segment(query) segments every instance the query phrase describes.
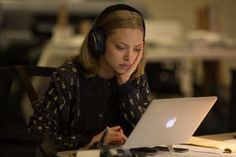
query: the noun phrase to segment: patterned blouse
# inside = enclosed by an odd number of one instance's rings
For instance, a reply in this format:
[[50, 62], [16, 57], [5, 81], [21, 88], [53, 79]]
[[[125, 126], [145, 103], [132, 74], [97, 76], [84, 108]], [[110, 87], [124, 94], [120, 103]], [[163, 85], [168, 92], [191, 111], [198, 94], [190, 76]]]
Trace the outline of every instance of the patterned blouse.
[[148, 106], [151, 100], [149, 87], [145, 74], [134, 80], [130, 80], [120, 86], [117, 83], [115, 78], [108, 80], [103, 79], [97, 76], [87, 76], [83, 68], [79, 63], [77, 59], [73, 60], [69, 61], [56, 70], [53, 74], [49, 85], [45, 92], [44, 96], [35, 103], [35, 108], [28, 127], [29, 131], [38, 131], [49, 136], [58, 151], [77, 149], [90, 143], [92, 137], [101, 131], [107, 126], [111, 126], [120, 125], [124, 131], [124, 133], [128, 136]]

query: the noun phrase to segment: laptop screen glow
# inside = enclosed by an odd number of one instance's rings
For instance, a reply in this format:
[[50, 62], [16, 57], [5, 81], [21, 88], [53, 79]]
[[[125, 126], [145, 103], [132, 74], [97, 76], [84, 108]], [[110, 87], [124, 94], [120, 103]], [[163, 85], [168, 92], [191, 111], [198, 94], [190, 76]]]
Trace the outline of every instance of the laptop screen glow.
[[126, 142], [123, 146], [123, 148], [130, 148], [150, 146], [163, 145], [167, 145], [178, 144], [186, 142], [193, 134], [217, 100], [217, 97], [213, 96], [209, 97], [201, 97], [181, 98], [161, 99], [157, 99], [153, 100], [134, 129], [131, 133]]

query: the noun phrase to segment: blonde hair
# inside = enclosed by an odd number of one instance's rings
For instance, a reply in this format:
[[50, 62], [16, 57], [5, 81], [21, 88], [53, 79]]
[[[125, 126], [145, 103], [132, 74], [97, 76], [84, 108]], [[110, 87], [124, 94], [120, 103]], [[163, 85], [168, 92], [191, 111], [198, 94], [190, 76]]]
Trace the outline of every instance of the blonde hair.
[[[97, 27], [101, 28], [107, 39], [111, 34], [112, 34], [115, 29], [124, 28], [126, 28], [139, 29], [143, 31], [143, 41], [145, 41], [145, 28], [143, 19], [139, 13], [126, 10], [118, 10], [105, 15], [97, 21], [96, 22], [96, 27]], [[99, 58], [94, 56], [88, 46], [88, 35], [87, 35], [84, 40], [81, 47], [79, 56], [78, 57], [80, 62], [83, 66], [87, 73], [88, 74], [95, 74], [95, 70], [97, 66]], [[145, 63], [145, 53], [143, 53], [143, 56], [138, 65], [136, 71], [132, 74], [131, 79], [134, 79], [138, 77], [144, 73]]]

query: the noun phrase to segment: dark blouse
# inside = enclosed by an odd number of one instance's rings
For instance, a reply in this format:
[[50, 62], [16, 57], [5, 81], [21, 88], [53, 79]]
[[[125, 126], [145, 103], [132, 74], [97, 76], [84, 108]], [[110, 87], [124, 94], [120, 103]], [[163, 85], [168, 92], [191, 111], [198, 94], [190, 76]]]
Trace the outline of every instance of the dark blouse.
[[35, 108], [29, 124], [29, 131], [38, 131], [42, 133], [46, 133], [54, 143], [57, 150], [62, 150], [77, 149], [86, 145], [91, 141], [92, 137], [103, 130], [107, 126], [111, 126], [120, 125], [123, 129], [125, 134], [128, 136], [144, 112], [151, 101], [149, 88], [145, 74], [134, 80], [130, 80], [121, 86], [118, 85], [115, 77], [108, 80], [103, 79], [96, 75], [92, 76], [87, 76], [84, 71], [83, 67], [79, 64], [77, 58], [66, 63], [53, 73], [51, 81], [43, 97], [35, 103]]

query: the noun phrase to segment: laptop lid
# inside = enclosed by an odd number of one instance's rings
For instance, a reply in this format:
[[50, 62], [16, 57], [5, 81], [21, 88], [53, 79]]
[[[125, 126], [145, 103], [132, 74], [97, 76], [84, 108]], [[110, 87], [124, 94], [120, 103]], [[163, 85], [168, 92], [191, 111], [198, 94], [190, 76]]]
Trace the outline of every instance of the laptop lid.
[[160, 145], [167, 145], [178, 144], [186, 142], [193, 134], [217, 100], [217, 97], [214, 96], [210, 97], [201, 97], [181, 98], [161, 99], [157, 99], [153, 100], [134, 129], [131, 133], [126, 142], [123, 146], [123, 148], [127, 148], [144, 147]]

